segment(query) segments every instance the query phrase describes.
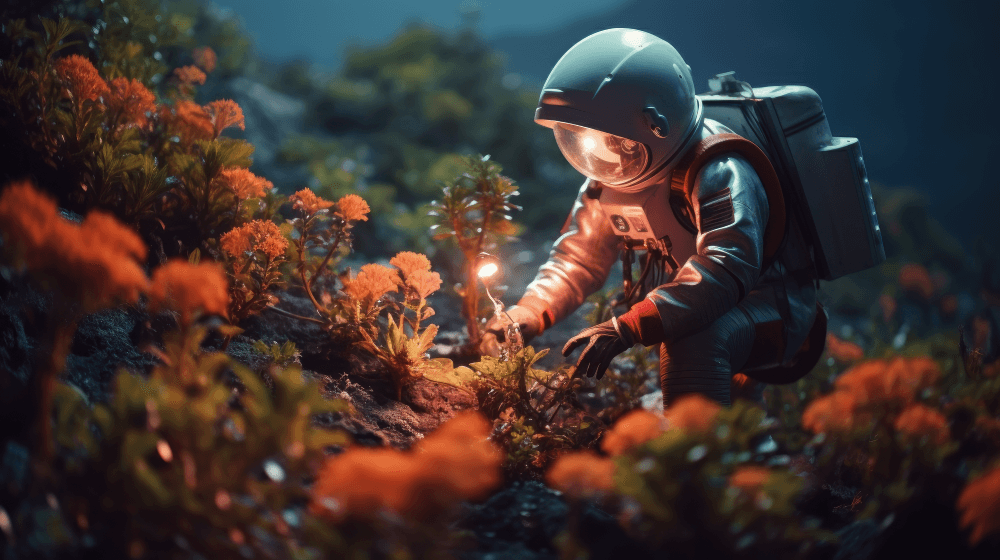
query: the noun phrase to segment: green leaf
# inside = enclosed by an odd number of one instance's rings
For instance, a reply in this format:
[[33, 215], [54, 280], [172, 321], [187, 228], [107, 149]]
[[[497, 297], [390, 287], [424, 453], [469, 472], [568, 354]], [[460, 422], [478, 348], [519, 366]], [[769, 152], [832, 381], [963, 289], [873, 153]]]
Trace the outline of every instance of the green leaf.
[[446, 384], [461, 388], [470, 384], [476, 377], [476, 372], [465, 366], [454, 367], [451, 360], [443, 358], [428, 360], [428, 367], [424, 371], [424, 377], [432, 381]]

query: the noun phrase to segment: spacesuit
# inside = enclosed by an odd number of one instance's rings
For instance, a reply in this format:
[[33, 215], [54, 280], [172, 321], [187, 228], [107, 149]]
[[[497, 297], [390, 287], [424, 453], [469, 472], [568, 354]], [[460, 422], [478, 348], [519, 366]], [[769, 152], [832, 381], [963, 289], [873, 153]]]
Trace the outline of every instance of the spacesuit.
[[[575, 311], [589, 295], [602, 287], [629, 237], [621, 234], [630, 227], [642, 229], [659, 222], [667, 257], [650, 263], [663, 269], [664, 284], [638, 288], [646, 295], [621, 316], [582, 331], [563, 347], [565, 356], [583, 346], [576, 372], [601, 377], [614, 357], [636, 344], [660, 345], [660, 375], [665, 407], [681, 395], [697, 393], [729, 405], [732, 375], [740, 371], [768, 380], [767, 372], [795, 366], [810, 368], [816, 357], [817, 331], [816, 275], [808, 251], [792, 220], [784, 227], [784, 209], [766, 189], [759, 168], [739, 151], [724, 151], [697, 163], [683, 205], [676, 205], [677, 174], [687, 170], [693, 152], [707, 140], [732, 131], [703, 115], [687, 65], [669, 44], [645, 32], [615, 28], [589, 36], [570, 49], [555, 66], [543, 88], [535, 121], [554, 130], [557, 142], [567, 160], [587, 178], [548, 259], [517, 304], [507, 311], [527, 340]], [[607, 201], [610, 195], [646, 201], [644, 222], [608, 214]], [[768, 228], [782, 227], [781, 245], [768, 248]], [[499, 324], [490, 324], [486, 331], [500, 333]], [[648, 192], [673, 193], [649, 197]]]

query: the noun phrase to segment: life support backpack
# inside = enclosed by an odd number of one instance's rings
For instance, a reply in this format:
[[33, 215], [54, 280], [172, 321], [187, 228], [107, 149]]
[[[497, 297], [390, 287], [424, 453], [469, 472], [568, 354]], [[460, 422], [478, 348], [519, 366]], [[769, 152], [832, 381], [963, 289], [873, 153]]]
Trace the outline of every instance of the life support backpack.
[[764, 261], [777, 254], [791, 221], [795, 220], [811, 251], [818, 278], [830, 280], [878, 265], [885, 260], [884, 248], [860, 146], [856, 138], [832, 137], [820, 97], [812, 89], [802, 86], [777, 86], [754, 88], [736, 79], [732, 71], [708, 81], [714, 91], [699, 95], [704, 107], [704, 116], [722, 124], [736, 133], [713, 135], [692, 148], [675, 170], [671, 182], [672, 200], [684, 201], [690, 196], [695, 178], [701, 167], [717, 154], [734, 151], [745, 157], [758, 173], [767, 193], [770, 211], [764, 237]]

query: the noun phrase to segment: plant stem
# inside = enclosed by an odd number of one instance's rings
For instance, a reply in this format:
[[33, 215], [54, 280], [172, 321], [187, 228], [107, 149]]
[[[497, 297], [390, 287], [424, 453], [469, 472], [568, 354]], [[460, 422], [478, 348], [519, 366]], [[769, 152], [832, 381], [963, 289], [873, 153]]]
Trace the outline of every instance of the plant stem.
[[304, 321], [310, 322], [321, 325], [326, 325], [327, 323], [318, 319], [303, 316], [292, 313], [271, 305], [267, 305], [265, 308], [273, 311], [284, 316]]
[[344, 234], [343, 230], [339, 230], [332, 246], [313, 274], [308, 283], [307, 289], [310, 290], [313, 284], [319, 276], [321, 270], [327, 265], [335, 251], [337, 250], [343, 238]]

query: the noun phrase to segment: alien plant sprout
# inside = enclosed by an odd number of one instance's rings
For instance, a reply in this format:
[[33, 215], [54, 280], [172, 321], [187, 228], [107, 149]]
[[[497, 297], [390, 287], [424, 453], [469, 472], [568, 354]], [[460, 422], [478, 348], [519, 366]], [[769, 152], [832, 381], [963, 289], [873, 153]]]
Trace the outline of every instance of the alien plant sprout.
[[493, 304], [494, 316], [504, 325], [506, 337], [501, 345], [501, 352], [499, 357], [504, 361], [508, 361], [510, 357], [518, 353], [523, 347], [523, 338], [521, 334], [519, 324], [511, 318], [505, 310], [504, 305], [490, 293], [488, 280], [495, 277], [500, 271], [500, 262], [497, 257], [485, 252], [481, 252], [476, 259], [476, 276], [482, 282], [488, 297]]

